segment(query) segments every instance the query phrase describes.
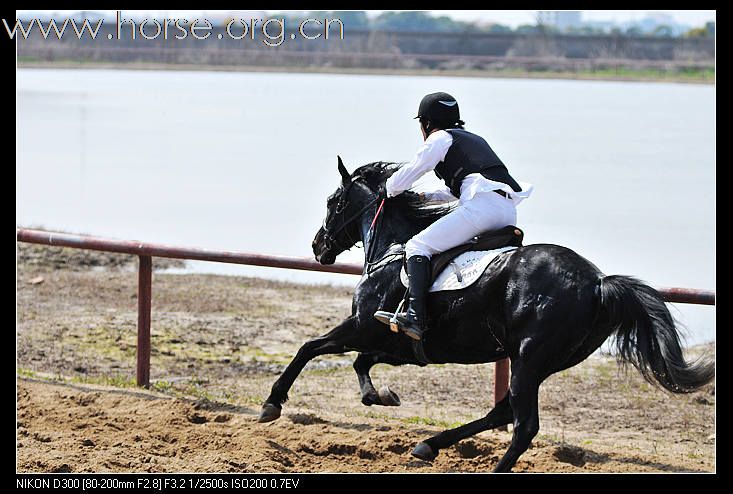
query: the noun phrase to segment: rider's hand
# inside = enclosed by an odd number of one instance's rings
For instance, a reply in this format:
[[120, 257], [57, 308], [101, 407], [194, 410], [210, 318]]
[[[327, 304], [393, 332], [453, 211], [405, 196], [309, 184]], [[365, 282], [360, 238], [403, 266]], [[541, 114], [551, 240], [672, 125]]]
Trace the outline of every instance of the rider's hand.
[[380, 184], [378, 188], [377, 193], [379, 199], [385, 199], [387, 198], [387, 194], [386, 187], [384, 184]]

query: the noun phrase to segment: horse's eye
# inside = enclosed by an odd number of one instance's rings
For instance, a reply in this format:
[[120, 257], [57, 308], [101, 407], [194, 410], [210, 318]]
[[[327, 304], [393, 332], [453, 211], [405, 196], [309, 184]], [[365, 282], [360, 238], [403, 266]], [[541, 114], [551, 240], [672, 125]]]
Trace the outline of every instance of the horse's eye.
[[337, 205], [336, 209], [336, 213], [341, 213], [345, 207], [345, 202], [340, 201]]

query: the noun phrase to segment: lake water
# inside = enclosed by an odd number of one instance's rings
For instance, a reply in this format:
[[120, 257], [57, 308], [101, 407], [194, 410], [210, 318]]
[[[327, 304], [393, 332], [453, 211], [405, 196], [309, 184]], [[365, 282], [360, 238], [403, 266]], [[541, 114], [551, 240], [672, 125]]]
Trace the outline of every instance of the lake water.
[[[657, 83], [356, 75], [158, 71], [21, 69], [17, 71], [17, 224], [176, 245], [311, 257], [311, 242], [325, 215], [325, 199], [339, 185], [335, 159], [339, 153], [350, 170], [373, 160], [409, 161], [422, 140], [413, 117], [423, 94], [443, 90], [457, 97], [467, 129], [484, 136], [517, 179], [535, 184], [535, 194], [518, 207], [519, 224], [526, 232], [525, 243], [554, 243], [568, 246], [593, 262], [606, 273], [635, 275], [655, 286], [716, 288], [715, 90], [714, 86]], [[355, 285], [355, 276], [189, 261], [189, 271], [261, 276], [296, 281]], [[674, 304], [673, 314], [687, 326], [689, 343], [715, 340], [715, 308]], [[363, 262], [363, 250], [353, 249], [338, 258], [347, 262]], [[436, 182], [433, 177], [422, 180], [425, 188]]]

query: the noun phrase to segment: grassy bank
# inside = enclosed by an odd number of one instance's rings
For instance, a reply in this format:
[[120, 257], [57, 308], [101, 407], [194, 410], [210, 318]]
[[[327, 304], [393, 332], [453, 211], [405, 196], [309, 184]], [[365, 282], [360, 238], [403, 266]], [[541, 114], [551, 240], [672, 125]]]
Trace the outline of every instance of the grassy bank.
[[99, 69], [144, 70], [228, 71], [251, 72], [275, 72], [349, 74], [380, 75], [472, 77], [563, 79], [625, 81], [690, 83], [714, 84], [715, 80], [715, 70], [711, 68], [707, 69], [693, 69], [676, 71], [670, 70], [636, 69], [628, 67], [566, 71], [556, 70], [535, 70], [510, 68], [500, 69], [426, 69], [420, 68], [410, 69], [404, 68], [396, 69], [374, 68], [345, 68], [314, 66], [298, 67], [186, 64], [166, 64], [154, 62], [137, 62], [121, 63], [67, 60], [44, 61], [20, 57], [18, 61], [18, 68]]

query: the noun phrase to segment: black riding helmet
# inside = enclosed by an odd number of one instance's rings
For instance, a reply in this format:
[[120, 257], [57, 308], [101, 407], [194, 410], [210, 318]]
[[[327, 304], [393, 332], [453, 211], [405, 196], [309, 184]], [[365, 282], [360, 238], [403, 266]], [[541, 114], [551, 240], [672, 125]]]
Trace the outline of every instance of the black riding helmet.
[[447, 128], [454, 127], [456, 124], [461, 125], [465, 124], [460, 118], [459, 106], [455, 98], [449, 94], [444, 92], [437, 92], [426, 95], [421, 101], [419, 107], [418, 114], [415, 118], [432, 122], [434, 127], [435, 125]]

